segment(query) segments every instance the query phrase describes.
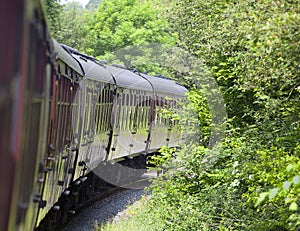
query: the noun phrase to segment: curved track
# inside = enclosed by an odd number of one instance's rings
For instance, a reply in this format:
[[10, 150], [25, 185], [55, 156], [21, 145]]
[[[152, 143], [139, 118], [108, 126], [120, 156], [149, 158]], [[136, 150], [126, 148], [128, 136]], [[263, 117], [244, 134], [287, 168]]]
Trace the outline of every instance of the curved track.
[[67, 226], [72, 221], [74, 217], [79, 215], [84, 210], [100, 201], [104, 200], [117, 194], [129, 189], [142, 189], [149, 185], [149, 179], [155, 177], [155, 174], [143, 175], [137, 178], [133, 178], [130, 182], [121, 186], [116, 186], [106, 182], [102, 179], [92, 172], [91, 172], [86, 176], [81, 178], [76, 181], [68, 188], [64, 192], [58, 201], [51, 209], [50, 211], [42, 221], [36, 230], [41, 231], [63, 230], [63, 228]]

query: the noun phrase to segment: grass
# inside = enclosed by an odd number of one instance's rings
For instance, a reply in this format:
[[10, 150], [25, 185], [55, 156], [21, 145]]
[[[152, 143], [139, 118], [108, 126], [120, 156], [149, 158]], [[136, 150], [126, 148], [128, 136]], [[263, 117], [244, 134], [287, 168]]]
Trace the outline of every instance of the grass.
[[140, 200], [131, 205], [125, 210], [116, 218], [104, 224], [100, 224], [95, 223], [95, 231], [148, 231], [147, 225], [145, 224], [146, 220], [144, 217], [144, 212], [146, 208], [147, 204], [148, 198], [147, 196], [143, 196]]

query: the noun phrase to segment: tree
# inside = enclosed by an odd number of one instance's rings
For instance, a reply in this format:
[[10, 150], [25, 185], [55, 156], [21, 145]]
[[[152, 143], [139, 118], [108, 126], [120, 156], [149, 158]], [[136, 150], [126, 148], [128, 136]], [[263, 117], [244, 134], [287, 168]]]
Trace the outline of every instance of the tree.
[[[279, 1], [275, 2], [268, 0], [257, 2], [242, 1], [238, 2], [218, 1], [198, 1], [179, 1], [174, 6], [170, 20], [178, 32], [182, 46], [197, 56], [202, 58], [223, 91], [227, 104], [228, 115], [233, 118], [236, 125], [240, 127], [255, 123], [260, 115], [265, 118], [264, 113], [273, 111], [266, 107], [268, 99], [282, 106], [286, 99], [292, 100], [297, 98], [299, 93], [295, 90], [300, 84], [299, 77], [299, 55], [298, 42], [300, 38], [299, 28], [297, 24], [299, 17], [299, 1]], [[286, 106], [285, 110], [290, 107]]]
[[85, 51], [89, 54], [97, 57], [98, 56], [106, 54], [127, 46], [152, 43], [161, 43], [174, 44], [176, 40], [176, 35], [167, 33], [168, 26], [166, 20], [160, 16], [161, 10], [155, 4], [153, 1], [145, 0], [102, 0], [97, 10], [90, 18], [88, 22], [88, 29], [89, 33], [85, 42]]
[[60, 30], [60, 19], [62, 12], [62, 7], [59, 3], [59, 0], [42, 0], [46, 10], [46, 14], [47, 16], [49, 29], [52, 36], [56, 37], [57, 32]]
[[86, 16], [88, 12], [88, 11], [83, 8], [78, 2], [70, 2], [63, 6], [63, 11], [60, 18], [60, 27], [58, 31], [56, 32], [55, 37], [56, 38], [58, 42], [62, 43], [79, 50], [83, 50], [82, 45], [85, 40], [85, 39], [87, 32], [85, 29], [86, 20]]
[[[212, 161], [210, 169], [203, 173], [203, 163], [197, 164], [194, 159], [202, 160], [202, 156], [193, 151], [184, 153], [190, 160], [189, 165], [199, 170], [194, 172], [197, 176], [197, 182], [201, 186], [200, 193], [195, 200], [205, 202], [202, 195], [210, 195], [210, 201], [207, 206], [202, 206], [201, 211], [212, 217], [218, 217], [218, 220], [213, 220], [219, 228], [224, 226], [231, 230], [282, 230], [299, 229], [299, 209], [295, 205], [299, 204], [300, 198], [298, 192], [299, 167], [300, 111], [300, 85], [299, 50], [300, 32], [298, 24], [300, 18], [299, 1], [288, 1], [280, 0], [275, 2], [270, 0], [256, 1], [219, 1], [213, 0], [207, 1], [201, 0], [191, 1], [176, 1], [170, 19], [179, 34], [180, 45], [199, 57], [203, 60], [211, 74], [217, 81], [224, 95], [228, 113], [230, 118], [228, 135], [216, 160], [225, 156], [220, 163]], [[295, 185], [288, 196], [286, 190], [281, 190], [278, 196], [274, 199], [279, 189], [292, 181]], [[267, 196], [269, 200], [257, 208], [255, 206], [258, 197], [260, 203]], [[291, 203], [290, 211], [286, 203]], [[216, 207], [214, 211], [204, 211]], [[231, 214], [229, 221], [226, 213]], [[184, 166], [190, 170], [194, 169]], [[286, 166], [297, 166], [292, 168]]]

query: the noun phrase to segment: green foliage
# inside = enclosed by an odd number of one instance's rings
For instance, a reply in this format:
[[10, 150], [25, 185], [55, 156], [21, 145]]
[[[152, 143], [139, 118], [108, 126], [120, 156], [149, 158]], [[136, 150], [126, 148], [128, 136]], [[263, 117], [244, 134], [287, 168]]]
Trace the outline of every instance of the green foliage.
[[48, 24], [51, 35], [55, 37], [57, 32], [60, 30], [60, 17], [62, 13], [62, 7], [59, 3], [59, 0], [42, 0], [42, 2], [45, 7]]
[[91, 17], [88, 22], [88, 27], [89, 33], [86, 40], [85, 49], [86, 52], [96, 57], [109, 53], [128, 46], [153, 43], [174, 44], [175, 40], [173, 35], [169, 35], [165, 30], [167, 29], [167, 21], [160, 16], [161, 10], [153, 1], [142, 0], [144, 1], [136, 0], [105, 0], [101, 1], [97, 10]]
[[280, 104], [287, 99], [295, 99], [300, 95], [294, 90], [300, 85], [299, 78], [299, 62], [299, 48], [298, 43], [300, 36], [298, 25], [299, 17], [299, 1], [279, 1], [275, 2], [267, 0], [257, 2], [249, 1], [230, 2], [226, 1], [205, 1], [200, 0], [192, 2], [186, 1], [177, 2], [172, 12], [171, 21], [176, 22], [174, 26], [180, 34], [181, 45], [200, 57], [204, 60], [221, 87], [227, 104], [228, 116], [234, 118], [233, 122], [240, 127], [257, 122], [257, 117], [263, 117], [262, 113], [256, 114], [265, 106], [256, 102], [266, 96]]
[[[181, 114], [181, 120], [180, 120], [183, 126], [187, 124], [192, 125], [193, 127], [191, 136], [195, 137], [199, 137], [197, 143], [201, 144], [205, 146], [208, 146], [211, 133], [212, 116], [208, 106], [207, 103], [206, 99], [199, 89], [190, 89], [190, 90], [187, 94], [187, 99], [189, 103], [185, 106], [187, 107], [182, 110], [188, 113], [192, 112], [196, 115], [194, 117], [190, 115]], [[193, 142], [195, 142], [195, 139], [193, 139]], [[197, 132], [197, 135], [194, 133]], [[186, 122], [184, 121], [187, 120]]]
[[[287, 214], [289, 215], [288, 219], [287, 219], [290, 230], [298, 230], [300, 226], [300, 215], [298, 207], [300, 200], [299, 196], [300, 194], [300, 163], [299, 159], [300, 149], [300, 144], [295, 149], [295, 153], [299, 157], [297, 158], [298, 162], [294, 161], [294, 162], [288, 164], [286, 168], [283, 181], [278, 183], [278, 187], [270, 189], [269, 191], [260, 193], [260, 194], [256, 202], [255, 206], [261, 206], [261, 203], [266, 203], [266, 199], [268, 198], [270, 202], [274, 203], [279, 202], [284, 203], [285, 211], [288, 208]], [[262, 206], [267, 206], [265, 204]], [[275, 185], [277, 184], [272, 184]]]
[[159, 154], [154, 155], [149, 157], [148, 159], [148, 163], [153, 166], [155, 170], [160, 171], [165, 170], [165, 166], [163, 166], [166, 162], [172, 160], [173, 156], [174, 153], [176, 149], [175, 148], [171, 148], [164, 146], [160, 149], [160, 150]]
[[83, 7], [77, 2], [69, 2], [63, 6], [63, 11], [60, 18], [60, 27], [58, 31], [56, 31], [55, 35], [55, 39], [59, 42], [74, 48], [78, 50], [83, 50], [83, 46], [82, 45], [85, 40], [86, 42], [86, 37], [88, 32], [86, 30], [85, 25], [87, 22], [87, 17], [88, 11], [83, 9]]
[[85, 27], [88, 11], [83, 9], [80, 3], [76, 2], [69, 2], [64, 5], [59, 4], [60, 0], [43, 0], [46, 10], [48, 22], [49, 29], [52, 36], [55, 39], [59, 42], [79, 50], [83, 50], [83, 41], [86, 41], [86, 34], [88, 33]]

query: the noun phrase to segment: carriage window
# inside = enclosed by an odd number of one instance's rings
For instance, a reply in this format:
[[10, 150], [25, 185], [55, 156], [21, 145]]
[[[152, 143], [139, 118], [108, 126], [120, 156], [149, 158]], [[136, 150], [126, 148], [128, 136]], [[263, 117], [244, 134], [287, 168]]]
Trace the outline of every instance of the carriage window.
[[134, 97], [134, 101], [133, 104], [134, 102], [133, 106], [136, 106], [137, 104], [137, 95], [132, 96]]
[[128, 107], [129, 103], [129, 94], [126, 94], [126, 104]]
[[65, 66], [65, 74], [68, 75], [68, 67], [66, 63]]
[[141, 104], [142, 106], [146, 106], [145, 97], [144, 95], [140, 97], [142, 98], [141, 101], [142, 99]]
[[122, 100], [122, 106], [125, 106], [126, 94], [124, 93], [121, 94]]
[[133, 106], [134, 104], [133, 99], [133, 95], [131, 93], [130, 98], [130, 106]]

